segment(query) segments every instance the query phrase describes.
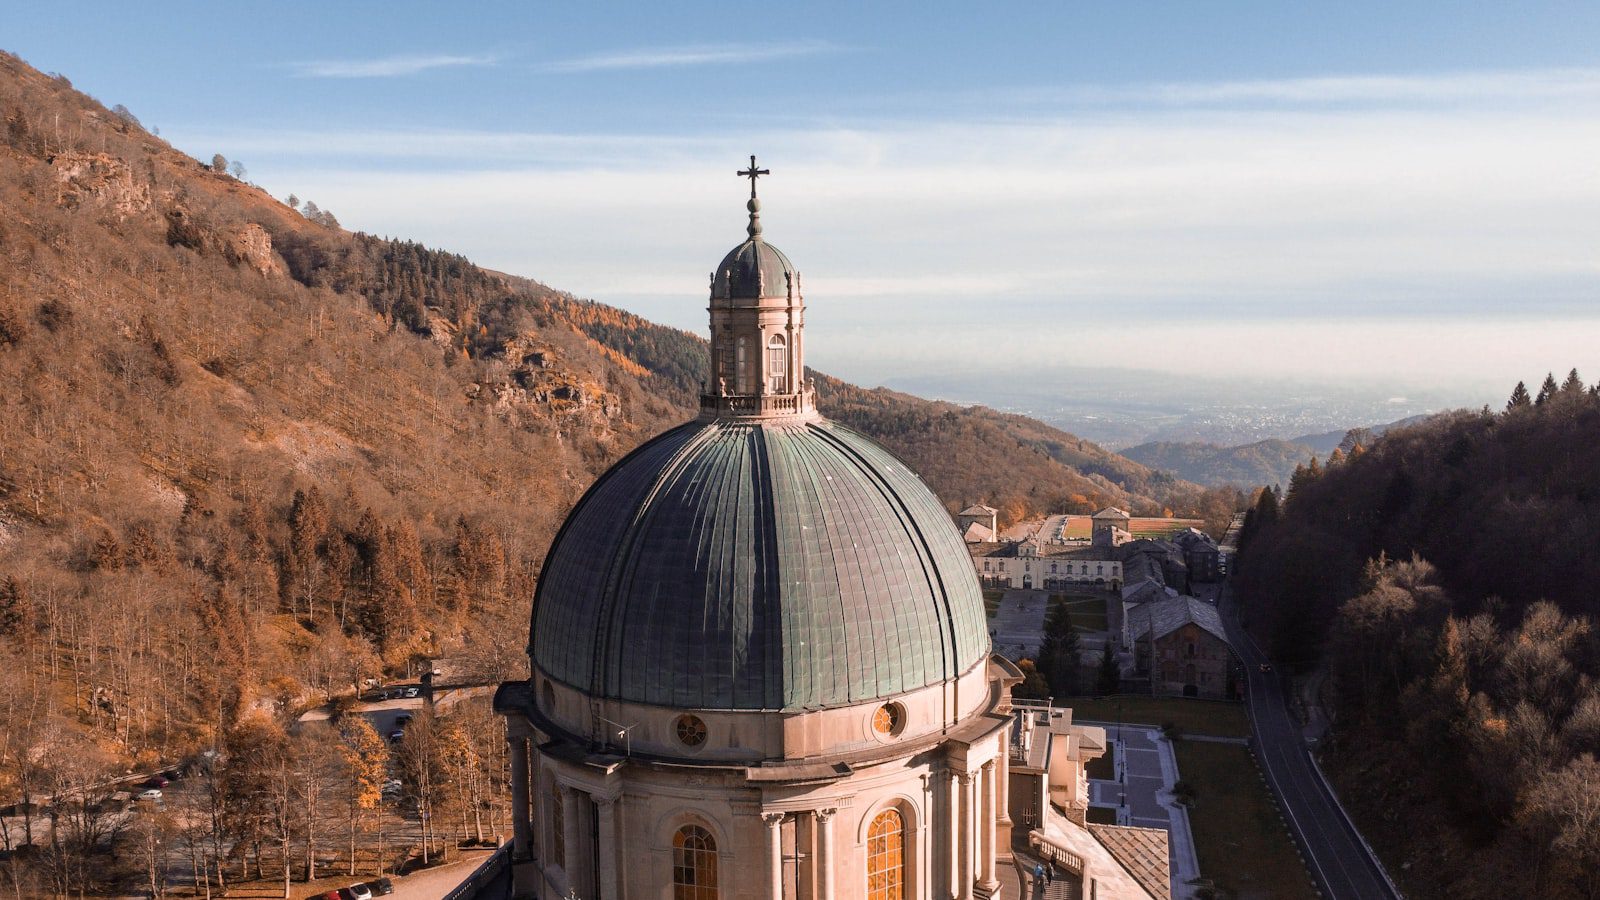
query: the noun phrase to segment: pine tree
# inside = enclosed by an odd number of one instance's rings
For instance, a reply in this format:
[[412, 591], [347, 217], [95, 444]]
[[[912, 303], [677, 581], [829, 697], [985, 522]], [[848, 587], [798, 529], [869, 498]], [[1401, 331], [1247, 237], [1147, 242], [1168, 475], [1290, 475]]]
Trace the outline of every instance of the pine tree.
[[1546, 378], [1541, 386], [1540, 390], [1534, 401], [1535, 405], [1541, 405], [1558, 392], [1559, 387], [1553, 376], [1553, 373], [1548, 373]]
[[1117, 692], [1120, 687], [1120, 671], [1112, 650], [1109, 639], [1104, 646], [1098, 673], [1098, 688], [1100, 693], [1109, 694]]
[[1519, 381], [1513, 391], [1506, 405], [1506, 410], [1509, 412], [1519, 408], [1527, 407], [1532, 405], [1532, 400], [1526, 387], [1524, 382]]
[[1070, 614], [1064, 604], [1056, 604], [1052, 608], [1046, 622], [1046, 628], [1039, 658], [1039, 668], [1053, 696], [1070, 696], [1079, 692], [1079, 673], [1081, 650], [1081, 640], [1071, 623]]
[[1581, 378], [1577, 369], [1573, 368], [1561, 386], [1561, 393], [1571, 395], [1579, 395], [1585, 390], [1585, 386]]
[[282, 586], [291, 613], [298, 614], [303, 602], [307, 616], [314, 614], [314, 606], [325, 585], [325, 570], [322, 554], [329, 525], [328, 508], [319, 490], [314, 486], [308, 491], [296, 491], [290, 511], [290, 539], [284, 555]]
[[0, 580], [0, 637], [22, 635], [31, 619], [31, 606], [25, 590], [13, 575]]

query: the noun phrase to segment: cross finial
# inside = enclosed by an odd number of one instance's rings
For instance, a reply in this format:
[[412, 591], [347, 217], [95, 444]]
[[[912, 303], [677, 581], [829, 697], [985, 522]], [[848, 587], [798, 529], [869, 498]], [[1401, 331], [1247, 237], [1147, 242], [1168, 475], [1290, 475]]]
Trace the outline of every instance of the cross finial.
[[770, 169], [757, 168], [755, 155], [750, 155], [750, 168], [736, 172], [736, 174], [742, 177], [748, 177], [751, 182], [751, 198], [756, 199], [756, 181], [758, 177], [770, 174]]

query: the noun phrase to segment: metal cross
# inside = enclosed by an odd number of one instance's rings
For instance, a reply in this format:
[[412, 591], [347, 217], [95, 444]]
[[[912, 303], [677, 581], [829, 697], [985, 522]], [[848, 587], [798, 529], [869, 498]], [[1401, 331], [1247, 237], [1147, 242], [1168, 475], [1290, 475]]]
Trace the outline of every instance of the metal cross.
[[751, 181], [751, 198], [756, 199], [756, 181], [759, 176], [770, 174], [770, 169], [765, 169], [757, 168], [756, 163], [756, 156], [750, 155], [750, 165], [748, 169], [739, 171], [736, 174], [741, 177], [748, 177]]

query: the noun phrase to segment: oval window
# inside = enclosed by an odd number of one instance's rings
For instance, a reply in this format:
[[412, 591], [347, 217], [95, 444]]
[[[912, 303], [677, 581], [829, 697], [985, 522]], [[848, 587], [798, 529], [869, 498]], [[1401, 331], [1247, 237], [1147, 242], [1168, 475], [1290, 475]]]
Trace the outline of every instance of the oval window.
[[905, 715], [903, 707], [897, 703], [889, 703], [881, 706], [874, 712], [872, 723], [873, 730], [880, 735], [887, 736], [893, 736], [899, 734], [904, 725]]
[[707, 736], [706, 724], [699, 717], [692, 715], [682, 715], [676, 720], [675, 727], [677, 737], [681, 743], [689, 747], [699, 747], [705, 743]]

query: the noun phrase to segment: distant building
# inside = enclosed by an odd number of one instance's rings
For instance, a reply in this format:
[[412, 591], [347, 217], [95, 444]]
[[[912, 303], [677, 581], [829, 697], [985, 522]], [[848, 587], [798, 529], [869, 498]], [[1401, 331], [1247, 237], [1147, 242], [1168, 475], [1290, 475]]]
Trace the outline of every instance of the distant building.
[[978, 504], [963, 509], [957, 516], [957, 525], [967, 543], [981, 543], [994, 541], [998, 535], [997, 510], [986, 505]]
[[987, 588], [1055, 589], [1088, 586], [1114, 591], [1120, 590], [1123, 583], [1122, 563], [1095, 547], [1043, 543], [1031, 538], [1020, 542], [969, 545], [980, 582]]
[[1172, 541], [1177, 544], [1184, 554], [1188, 575], [1191, 581], [1208, 583], [1218, 581], [1222, 577], [1220, 549], [1215, 541], [1207, 534], [1194, 528], [1190, 527], [1172, 537]]
[[1110, 548], [1116, 547], [1132, 539], [1130, 514], [1116, 507], [1109, 507], [1091, 516], [1091, 542], [1095, 547]]
[[1237, 689], [1234, 679], [1234, 656], [1217, 610], [1213, 605], [1190, 596], [1176, 596], [1141, 604], [1128, 614], [1134, 635], [1135, 673], [1150, 680], [1152, 693], [1221, 699], [1234, 699]]

